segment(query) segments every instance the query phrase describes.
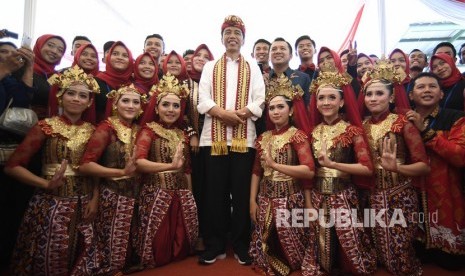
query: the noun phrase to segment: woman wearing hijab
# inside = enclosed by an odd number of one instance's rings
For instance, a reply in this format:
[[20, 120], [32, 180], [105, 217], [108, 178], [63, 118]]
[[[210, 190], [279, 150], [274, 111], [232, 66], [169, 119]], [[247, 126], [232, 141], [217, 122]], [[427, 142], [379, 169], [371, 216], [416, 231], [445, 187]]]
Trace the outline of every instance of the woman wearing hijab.
[[162, 67], [163, 74], [166, 75], [169, 71], [169, 73], [177, 78], [180, 83], [188, 79], [187, 67], [186, 66], [183, 57], [173, 50], [167, 56], [164, 60]]
[[456, 110], [465, 111], [465, 96], [464, 98], [465, 90], [465, 78], [461, 74], [459, 70], [450, 56], [446, 54], [436, 54], [431, 58], [430, 63], [430, 71], [440, 78], [440, 84], [443, 90], [444, 95], [439, 105], [442, 108], [454, 109]]
[[60, 62], [66, 50], [66, 44], [64, 39], [58, 35], [47, 34], [39, 37], [34, 45], [33, 52], [35, 56], [33, 70], [34, 70], [33, 85], [37, 90], [32, 99], [31, 107], [36, 113], [39, 120], [49, 117], [48, 110], [50, 86], [47, 81], [51, 76], [57, 72], [55, 68]]
[[152, 55], [146, 52], [137, 57], [134, 66], [134, 86], [138, 88], [143, 94], [149, 96], [149, 93], [153, 86], [158, 83], [159, 79], [157, 74], [158, 70], [158, 66], [155, 60]]
[[[75, 69], [80, 68], [87, 74], [89, 74], [95, 77], [99, 71], [99, 63], [98, 54], [96, 48], [91, 44], [85, 44], [79, 47], [74, 56], [74, 58], [71, 68]], [[56, 95], [59, 91], [60, 88], [56, 85], [52, 85], [50, 90], [50, 94], [48, 108], [48, 112], [49, 116], [56, 116], [61, 114], [60, 108], [57, 103], [57, 99]], [[88, 110], [84, 115], [83, 119], [95, 125], [96, 121], [95, 101], [92, 101], [92, 103]]]
[[106, 71], [97, 74], [96, 79], [100, 87], [101, 93], [97, 96], [96, 101], [97, 123], [105, 119], [111, 115], [111, 104], [109, 111], [107, 108], [107, 98], [106, 96], [110, 91], [119, 89], [120, 87], [130, 85], [132, 80], [131, 79], [133, 72], [133, 64], [134, 62], [131, 51], [127, 48], [123, 42], [117, 41], [112, 46], [106, 59]]
[[215, 60], [214, 59], [213, 55], [207, 45], [201, 43], [194, 52], [192, 60], [192, 69], [188, 72], [189, 78], [187, 83], [189, 90], [189, 94], [186, 111], [187, 115], [188, 128], [187, 132], [190, 138], [191, 159], [192, 173], [192, 183], [194, 196], [197, 204], [199, 221], [199, 230], [200, 236], [196, 247], [196, 251], [203, 251], [205, 247], [204, 246], [202, 236], [203, 229], [202, 227], [203, 223], [202, 200], [202, 184], [204, 181], [204, 170], [203, 153], [199, 146], [199, 139], [203, 127], [204, 115], [199, 114], [197, 107], [199, 99], [199, 95], [198, 86], [204, 65], [209, 61]]

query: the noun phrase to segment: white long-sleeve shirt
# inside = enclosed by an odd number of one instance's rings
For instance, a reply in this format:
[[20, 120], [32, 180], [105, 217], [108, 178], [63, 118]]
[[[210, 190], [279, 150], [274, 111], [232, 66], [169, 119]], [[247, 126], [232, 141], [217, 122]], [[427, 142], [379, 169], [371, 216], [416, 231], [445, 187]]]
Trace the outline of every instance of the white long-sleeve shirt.
[[[256, 131], [254, 121], [260, 117], [263, 111], [265, 98], [265, 86], [261, 72], [256, 62], [248, 62], [250, 66], [250, 82], [248, 96], [248, 102], [246, 106], [254, 116], [247, 119], [247, 147], [254, 148], [254, 144], [256, 137]], [[211, 146], [212, 142], [211, 127], [212, 129], [212, 117], [207, 112], [212, 108], [217, 105], [213, 99], [213, 83], [214, 67], [218, 59], [205, 64], [199, 84], [199, 103], [197, 107], [200, 114], [205, 114], [205, 119], [199, 145], [202, 146]], [[238, 78], [238, 73], [239, 59], [233, 60], [227, 57], [226, 68], [226, 105], [225, 110], [235, 110]], [[227, 145], [231, 147], [232, 135], [232, 127], [227, 125]]]

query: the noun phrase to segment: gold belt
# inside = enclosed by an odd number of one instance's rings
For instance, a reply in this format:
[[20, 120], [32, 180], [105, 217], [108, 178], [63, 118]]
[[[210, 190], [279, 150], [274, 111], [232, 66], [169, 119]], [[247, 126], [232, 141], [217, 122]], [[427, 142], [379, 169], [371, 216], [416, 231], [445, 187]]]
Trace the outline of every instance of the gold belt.
[[[405, 184], [405, 182], [409, 179], [404, 176], [397, 173], [392, 172], [388, 171], [381, 167], [380, 163], [376, 163], [375, 166], [375, 185], [376, 189], [381, 190], [389, 189], [401, 185]], [[401, 165], [405, 164], [405, 160], [401, 159], [396, 159], [397, 165]]]
[[0, 146], [0, 165], [2, 165], [6, 164], [6, 163], [15, 150], [17, 148], [18, 144], [3, 144], [1, 145]]
[[260, 184], [260, 194], [265, 197], [272, 198], [279, 198], [286, 197], [301, 191], [300, 183], [294, 180], [281, 181], [277, 181], [275, 178], [271, 179], [266, 177]]
[[[56, 163], [54, 164], [44, 164], [42, 167], [42, 175], [47, 176], [53, 176], [56, 172], [61, 166], [61, 164]], [[68, 164], [64, 173], [65, 176], [74, 176], [81, 175], [73, 169], [70, 164]]]
[[350, 179], [350, 174], [343, 172], [339, 170], [329, 168], [325, 167], [319, 167], [321, 168], [317, 168], [317, 172], [316, 175], [320, 177], [328, 177], [337, 178]]
[[347, 188], [351, 185], [350, 183], [350, 179], [341, 178], [329, 177], [317, 177], [316, 180], [314, 187], [319, 193], [328, 195], [331, 194], [335, 194]]

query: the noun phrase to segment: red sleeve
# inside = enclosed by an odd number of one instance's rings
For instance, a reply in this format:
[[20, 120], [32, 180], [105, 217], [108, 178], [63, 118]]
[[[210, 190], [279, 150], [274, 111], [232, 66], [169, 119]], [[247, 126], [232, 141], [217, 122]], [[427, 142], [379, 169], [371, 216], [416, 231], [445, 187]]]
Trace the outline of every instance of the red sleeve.
[[260, 135], [257, 139], [255, 143], [256, 151], [255, 155], [255, 159], [253, 165], [252, 173], [260, 177], [262, 177], [263, 173], [263, 169], [261, 165], [261, 158], [263, 150], [261, 148], [260, 142], [262, 139], [262, 135]]
[[[296, 152], [299, 160], [299, 164], [308, 166], [311, 171], [315, 172], [315, 165], [312, 152], [310, 146], [309, 139], [300, 129], [292, 139], [292, 146]], [[302, 185], [302, 189], [310, 189], [313, 185], [313, 181], [305, 179], [306, 180], [301, 180]]]
[[139, 133], [136, 139], [135, 145], [136, 144], [137, 145], [136, 158], [137, 159], [147, 159], [152, 141], [153, 140], [155, 139], [155, 135], [153, 131], [147, 127], [145, 126], [144, 126]]
[[363, 135], [357, 135], [353, 136], [353, 144], [355, 155], [357, 162], [365, 166], [370, 170], [373, 170], [373, 162], [372, 162], [368, 144]]
[[97, 163], [103, 153], [110, 143], [111, 141], [111, 137], [113, 132], [113, 128], [109, 124], [107, 121], [102, 121], [96, 129], [89, 140], [82, 158], [81, 159], [81, 164], [92, 162], [96, 162]]
[[[306, 165], [311, 171], [315, 171], [315, 166], [309, 142], [307, 136], [301, 131], [299, 129], [292, 139], [292, 146], [296, 152], [299, 160], [299, 165]], [[298, 138], [295, 136], [299, 136]]]
[[465, 117], [456, 121], [448, 133], [440, 131], [436, 132], [436, 136], [426, 143], [425, 146], [436, 153], [440, 156], [447, 162], [451, 165], [457, 167], [465, 167]]
[[18, 166], [27, 167], [31, 159], [41, 148], [45, 142], [47, 138], [47, 136], [42, 129], [41, 124], [45, 124], [45, 121], [41, 121], [33, 127], [28, 133], [20, 145], [16, 149], [9, 159], [5, 166], [12, 168]]
[[[353, 136], [353, 148], [357, 162], [365, 166], [372, 171], [374, 169], [369, 148], [367, 141], [363, 133]], [[353, 175], [352, 178], [353, 181], [356, 186], [362, 189], [370, 189], [374, 187], [373, 177], [367, 176]]]
[[410, 163], [423, 162], [429, 164], [427, 155], [426, 154], [425, 147], [423, 141], [417, 128], [411, 123], [407, 122], [403, 128], [403, 136], [410, 155]]

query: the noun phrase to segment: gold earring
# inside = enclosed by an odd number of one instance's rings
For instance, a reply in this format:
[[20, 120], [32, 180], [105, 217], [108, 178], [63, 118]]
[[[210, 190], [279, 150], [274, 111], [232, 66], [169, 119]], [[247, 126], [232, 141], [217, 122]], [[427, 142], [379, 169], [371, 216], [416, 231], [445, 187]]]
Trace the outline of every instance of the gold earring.
[[136, 118], [137, 119], [142, 115], [144, 111], [142, 110], [140, 110], [137, 115]]

